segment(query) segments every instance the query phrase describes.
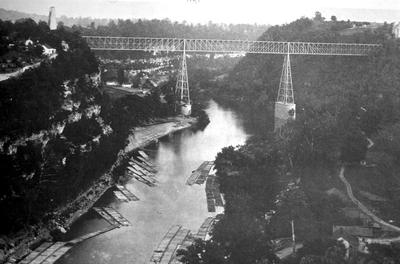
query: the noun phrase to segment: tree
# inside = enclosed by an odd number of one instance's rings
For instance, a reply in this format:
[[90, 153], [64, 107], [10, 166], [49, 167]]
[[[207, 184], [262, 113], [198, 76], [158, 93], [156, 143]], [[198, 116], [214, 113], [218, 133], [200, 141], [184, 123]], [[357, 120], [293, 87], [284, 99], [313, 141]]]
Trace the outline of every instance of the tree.
[[317, 11], [316, 10], [315, 15], [313, 19], [315, 21], [322, 22], [325, 20], [324, 16], [323, 18], [321, 12]]
[[326, 259], [328, 263], [341, 264], [346, 264], [345, 256], [346, 252], [346, 251], [343, 244], [339, 243], [337, 243], [337, 244], [328, 248], [325, 253], [325, 259]]
[[334, 15], [331, 16], [331, 21], [333, 22], [337, 22], [337, 17]]
[[319, 239], [312, 240], [308, 240], [304, 242], [303, 247], [299, 249], [297, 253], [299, 257], [303, 256], [310, 255], [324, 256], [327, 249], [330, 247], [334, 246], [337, 242], [336, 240], [332, 239], [325, 239], [317, 238]]
[[182, 263], [187, 264], [218, 264], [227, 263], [228, 256], [226, 256], [223, 248], [220, 243], [217, 243], [212, 240], [208, 241], [204, 241], [200, 239], [196, 239], [194, 244], [190, 245], [187, 249], [182, 249], [178, 250], [177, 255]]
[[345, 137], [341, 147], [341, 155], [340, 157], [341, 161], [346, 162], [359, 162], [365, 159], [367, 148], [368, 143], [363, 134], [358, 131], [349, 129], [351, 130], [348, 133]]
[[380, 122], [381, 124], [382, 118], [381, 114], [379, 110], [375, 108], [369, 108], [365, 111], [363, 111], [360, 117], [360, 122], [359, 120], [361, 130], [364, 131], [367, 136], [372, 136], [370, 135], [377, 132], [379, 128], [379, 126]]
[[400, 245], [395, 243], [390, 245], [372, 244], [368, 245], [368, 250], [370, 253], [369, 261], [373, 261], [371, 260], [377, 261], [377, 263], [388, 264], [395, 263], [399, 263], [400, 261]]
[[395, 123], [391, 125], [387, 125], [378, 132], [378, 136], [376, 140], [379, 148], [380, 148], [386, 153], [390, 155], [394, 158], [396, 162], [400, 162], [400, 123]]
[[59, 21], [57, 24], [57, 30], [61, 30], [64, 29], [64, 22], [63, 21]]
[[35, 57], [41, 58], [40, 57], [42, 56], [43, 52], [43, 47], [40, 45], [33, 45], [35, 46], [30, 45], [29, 47], [29, 51], [33, 53], [31, 54]]
[[124, 70], [123, 68], [119, 68], [117, 72], [117, 80], [120, 85], [122, 85], [124, 82], [125, 78], [124, 74]]
[[311, 255], [307, 255], [307, 256], [302, 257], [300, 263], [301, 264], [324, 264], [324, 258], [320, 256]]

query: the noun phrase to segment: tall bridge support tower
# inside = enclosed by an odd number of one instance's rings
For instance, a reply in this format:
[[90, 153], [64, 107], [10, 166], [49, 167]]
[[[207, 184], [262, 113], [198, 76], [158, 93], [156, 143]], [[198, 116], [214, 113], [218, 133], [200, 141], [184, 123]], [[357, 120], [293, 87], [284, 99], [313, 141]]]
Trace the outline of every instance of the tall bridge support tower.
[[192, 104], [191, 106], [189, 87], [188, 80], [187, 68], [186, 59], [186, 44], [184, 40], [184, 44], [180, 70], [179, 70], [177, 78], [176, 88], [175, 89], [175, 93], [178, 97], [179, 103], [178, 103], [182, 114], [185, 116], [189, 116], [191, 113]]
[[283, 126], [286, 122], [290, 119], [294, 120], [296, 116], [296, 105], [294, 101], [293, 85], [292, 80], [291, 68], [290, 61], [290, 56], [288, 52], [285, 56], [280, 81], [277, 99], [275, 105], [275, 115], [274, 129], [276, 130]]

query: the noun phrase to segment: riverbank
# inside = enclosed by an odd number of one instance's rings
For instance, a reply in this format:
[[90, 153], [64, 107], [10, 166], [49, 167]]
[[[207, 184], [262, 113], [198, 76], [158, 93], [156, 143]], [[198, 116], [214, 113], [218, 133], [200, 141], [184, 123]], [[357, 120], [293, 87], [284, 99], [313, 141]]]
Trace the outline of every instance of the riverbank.
[[34, 231], [23, 230], [18, 236], [11, 238], [2, 238], [2, 242], [5, 250], [1, 252], [0, 264], [6, 259], [12, 263], [22, 258], [29, 253], [30, 248], [40, 244], [42, 241], [54, 239], [54, 234], [62, 234], [80, 217], [88, 211], [107, 190], [115, 184], [113, 172], [129, 154], [129, 153], [150, 143], [162, 137], [193, 126], [197, 123], [197, 119], [191, 117], [187, 118], [179, 116], [162, 119], [158, 119], [147, 125], [140, 127], [134, 128], [128, 138], [128, 142], [125, 148], [120, 151], [116, 160], [109, 170], [93, 183], [91, 187], [82, 193], [75, 199], [69, 202], [64, 206], [57, 209], [53, 212], [48, 214], [45, 218], [50, 219], [45, 223], [40, 223], [30, 228]]
[[[93, 185], [93, 186], [80, 195], [71, 203], [70, 203], [59, 211], [57, 218], [61, 220], [61, 224], [62, 228], [67, 229], [80, 217], [88, 211], [107, 190], [115, 184], [112, 176], [113, 172], [129, 154], [131, 152], [147, 145], [165, 136], [190, 127], [196, 124], [196, 118], [188, 117], [173, 117], [157, 120], [152, 124], [140, 127], [134, 128], [132, 133], [128, 137], [128, 142], [125, 148], [119, 152], [117, 159], [108, 172], [98, 179]], [[66, 221], [62, 221], [62, 219], [66, 219]]]
[[[122, 202], [110, 190], [99, 201], [95, 206], [115, 208], [132, 226], [119, 228], [78, 245], [60, 259], [58, 263], [63, 264], [82, 264], [115, 263], [124, 264], [133, 263], [149, 263], [150, 258], [167, 231], [173, 225], [180, 225], [196, 234], [206, 218], [216, 214], [207, 211], [207, 199], [204, 187], [196, 184], [192, 186], [185, 184], [194, 169], [198, 168], [204, 160], [213, 160], [222, 147], [242, 145], [249, 136], [242, 126], [242, 122], [235, 113], [222, 107], [211, 101], [206, 106], [205, 111], [210, 119], [210, 123], [204, 130], [191, 128], [176, 133], [172, 136], [166, 136], [156, 144], [152, 144], [141, 149], [148, 150], [151, 162], [158, 168], [154, 176], [157, 181], [153, 187], [132, 178], [120, 184], [141, 200], [133, 202]], [[103, 219], [99, 219], [98, 215], [90, 213], [74, 223], [68, 235], [69, 238], [75, 238], [102, 228], [107, 224]], [[127, 173], [123, 166], [129, 163], [124, 160], [120, 167], [115, 170], [114, 176]], [[137, 150], [128, 155], [135, 158]]]

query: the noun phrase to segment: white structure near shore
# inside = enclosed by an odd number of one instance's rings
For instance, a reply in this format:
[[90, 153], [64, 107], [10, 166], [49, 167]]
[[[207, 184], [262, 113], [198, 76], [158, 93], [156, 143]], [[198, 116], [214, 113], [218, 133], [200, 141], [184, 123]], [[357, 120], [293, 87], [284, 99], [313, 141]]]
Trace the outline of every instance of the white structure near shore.
[[52, 56], [50, 55], [56, 54], [56, 49], [55, 49], [51, 47], [46, 44], [44, 44], [42, 45], [43, 49], [43, 53], [41, 54], [48, 56]]
[[394, 23], [393, 27], [392, 32], [395, 38], [400, 38], [400, 22], [396, 22], [398, 23]]

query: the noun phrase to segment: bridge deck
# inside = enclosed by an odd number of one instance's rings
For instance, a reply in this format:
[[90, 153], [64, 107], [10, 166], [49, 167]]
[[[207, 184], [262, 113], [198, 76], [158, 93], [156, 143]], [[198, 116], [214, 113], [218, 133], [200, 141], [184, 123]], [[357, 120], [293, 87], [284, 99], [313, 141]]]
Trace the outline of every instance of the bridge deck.
[[287, 54], [326, 55], [359, 56], [364, 56], [382, 47], [378, 44], [344, 43], [327, 43], [303, 42], [258, 41], [238, 40], [202, 39], [155, 38], [135, 37], [86, 36], [83, 36], [92, 50], [127, 50], [150, 51], [165, 51], [169, 52], [180, 51], [192, 52], [221, 53], [247, 53], [270, 54]]

